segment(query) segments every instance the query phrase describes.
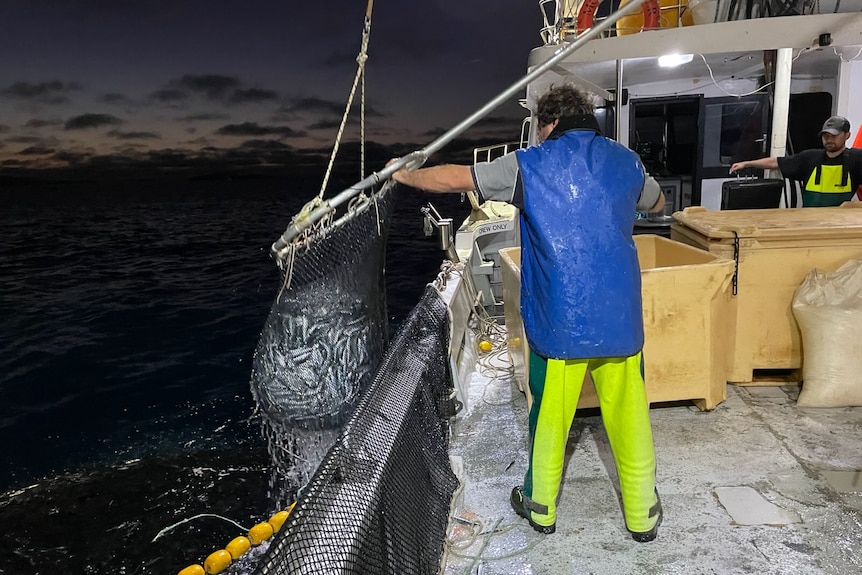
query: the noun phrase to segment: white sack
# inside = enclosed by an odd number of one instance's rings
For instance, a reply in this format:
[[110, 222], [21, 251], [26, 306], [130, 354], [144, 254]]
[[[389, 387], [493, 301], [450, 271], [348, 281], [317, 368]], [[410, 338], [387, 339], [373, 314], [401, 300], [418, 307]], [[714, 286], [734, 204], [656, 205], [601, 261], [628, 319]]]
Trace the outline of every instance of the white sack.
[[792, 304], [792, 310], [802, 332], [803, 354], [803, 385], [798, 400], [798, 405], [808, 407], [829, 407], [862, 406], [862, 260], [850, 260], [833, 273], [824, 273], [816, 269], [811, 271], [796, 290]]

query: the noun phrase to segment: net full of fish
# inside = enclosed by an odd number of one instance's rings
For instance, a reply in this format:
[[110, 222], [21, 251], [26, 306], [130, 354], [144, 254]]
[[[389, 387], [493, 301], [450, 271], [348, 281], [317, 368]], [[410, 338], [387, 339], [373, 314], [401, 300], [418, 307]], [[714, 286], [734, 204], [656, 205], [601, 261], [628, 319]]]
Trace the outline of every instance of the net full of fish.
[[314, 471], [370, 382], [386, 348], [388, 335], [384, 273], [386, 235], [393, 202], [392, 194], [388, 187], [333, 223], [317, 229], [293, 248], [292, 269], [282, 270], [282, 285], [263, 328], [255, 354], [251, 380], [252, 392], [275, 465], [290, 489], [300, 488]]

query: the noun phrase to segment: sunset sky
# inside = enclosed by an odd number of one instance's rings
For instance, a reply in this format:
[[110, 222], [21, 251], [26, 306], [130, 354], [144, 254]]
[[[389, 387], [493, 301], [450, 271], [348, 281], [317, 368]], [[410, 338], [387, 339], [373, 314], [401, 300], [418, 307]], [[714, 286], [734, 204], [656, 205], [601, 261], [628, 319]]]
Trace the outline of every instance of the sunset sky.
[[[6, 174], [21, 170], [68, 166], [88, 167], [282, 164], [308, 153], [329, 155], [355, 73], [367, 1], [183, 0], [5, 0], [0, 10], [0, 170]], [[541, 12], [537, 0], [433, 0], [426, 2], [376, 0], [373, 9], [366, 82], [367, 139], [383, 144], [428, 144], [525, 74], [529, 50], [540, 43]], [[515, 140], [525, 113], [513, 99], [468, 134]], [[358, 140], [358, 95], [345, 140]]]

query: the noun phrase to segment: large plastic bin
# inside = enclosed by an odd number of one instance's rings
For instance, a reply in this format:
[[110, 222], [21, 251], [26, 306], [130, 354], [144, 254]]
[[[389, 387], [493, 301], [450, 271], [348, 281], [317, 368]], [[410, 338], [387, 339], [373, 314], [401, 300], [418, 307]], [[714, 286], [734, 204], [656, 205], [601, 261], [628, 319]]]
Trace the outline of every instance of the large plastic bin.
[[[671, 239], [694, 246], [720, 257], [738, 262], [731, 306], [731, 344], [728, 367], [728, 381], [736, 383], [755, 382], [755, 370], [796, 369], [802, 366], [802, 345], [801, 334], [791, 310], [792, 296], [805, 276], [814, 268], [832, 272], [849, 259], [862, 258], [862, 204], [847, 202], [840, 207], [711, 211], [701, 207], [691, 207], [674, 214], [675, 222], [671, 227]], [[757, 382], [766, 385], [773, 383], [767, 380]]]
[[[727, 308], [730, 302], [730, 283], [734, 265], [731, 261], [681, 243], [654, 235], [634, 236], [641, 268], [643, 310], [645, 338], [644, 351], [645, 380], [648, 400], [652, 403], [692, 399], [701, 410], [710, 410], [726, 398]], [[520, 314], [520, 248], [500, 249], [503, 279], [504, 309], [510, 353], [516, 380], [531, 404], [528, 382], [529, 366], [529, 351]], [[578, 407], [598, 407], [598, 402], [592, 382], [588, 377], [581, 394]]]

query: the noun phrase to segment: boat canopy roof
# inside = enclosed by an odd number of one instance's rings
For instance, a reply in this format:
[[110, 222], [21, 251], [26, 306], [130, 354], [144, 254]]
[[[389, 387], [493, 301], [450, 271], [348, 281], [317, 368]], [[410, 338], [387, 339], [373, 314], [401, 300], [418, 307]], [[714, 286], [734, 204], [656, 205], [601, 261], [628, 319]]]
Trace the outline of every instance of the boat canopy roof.
[[[571, 54], [554, 68], [552, 74], [546, 74], [532, 83], [528, 100], [535, 94], [543, 93], [549, 84], [559, 81], [559, 77], [572, 75], [603, 90], [615, 90], [617, 78], [616, 61], [621, 60], [625, 65], [625, 86], [631, 86], [657, 81], [690, 80], [698, 75], [709, 77], [701, 55], [716, 77], [750, 78], [764, 74], [763, 51], [790, 48], [805, 52], [793, 62], [793, 76], [835, 77], [841, 61], [852, 59], [862, 48], [862, 12], [749, 19], [655, 30], [633, 34], [595, 39]], [[544, 45], [531, 51], [528, 62], [529, 70], [545, 62], [560, 50], [560, 45]], [[695, 54], [693, 61], [674, 68], [658, 68], [657, 57], [670, 54]], [[829, 46], [820, 46], [820, 36], [829, 34]]]

